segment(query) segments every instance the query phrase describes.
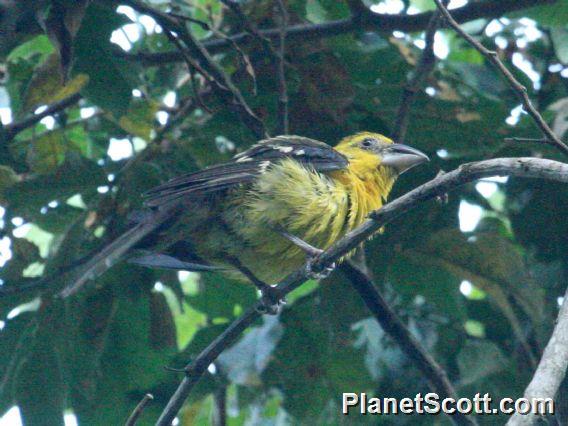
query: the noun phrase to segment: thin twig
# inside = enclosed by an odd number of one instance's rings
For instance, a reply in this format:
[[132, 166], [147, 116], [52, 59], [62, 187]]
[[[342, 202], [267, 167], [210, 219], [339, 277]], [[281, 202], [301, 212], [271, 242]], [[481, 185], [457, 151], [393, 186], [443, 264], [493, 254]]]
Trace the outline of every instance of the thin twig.
[[[226, 40], [238, 54], [247, 69], [251, 75], [252, 81], [253, 79], [254, 92], [256, 95], [256, 77], [252, 68], [250, 60], [244, 51], [240, 48], [238, 44], [229, 37], [222, 32], [207, 23], [203, 21], [188, 17], [181, 14], [169, 12], [168, 14], [182, 21], [186, 21], [194, 23], [198, 25], [203, 29], [212, 33], [218, 38]], [[180, 52], [187, 62], [186, 53], [180, 48]]]
[[369, 13], [369, 9], [368, 8], [365, 4], [363, 0], [347, 0], [347, 4], [351, 13], [351, 15], [357, 19], [360, 19], [365, 15]]
[[[425, 201], [433, 199], [465, 184], [484, 177], [499, 175], [538, 178], [568, 183], [568, 164], [546, 159], [532, 158], [501, 158], [465, 164], [450, 172], [441, 175], [383, 206], [380, 210], [373, 212], [363, 224], [342, 238], [311, 262], [311, 271], [323, 270], [325, 266], [337, 261], [366, 240], [383, 226]], [[258, 308], [262, 305], [259, 301], [234, 322], [206, 348], [201, 352], [193, 362], [186, 367], [186, 375], [163, 411], [157, 423], [160, 426], [169, 426], [192, 389], [209, 366], [223, 350], [230, 346], [244, 330], [259, 318]], [[308, 263], [301, 268], [289, 275], [279, 283], [276, 289], [276, 297], [281, 299], [308, 279]]]
[[[389, 34], [393, 31], [410, 32], [424, 31], [427, 27], [433, 12], [425, 12], [413, 15], [394, 15], [374, 13], [367, 9], [362, 15], [316, 24], [302, 24], [292, 25], [287, 28], [286, 35], [288, 42], [311, 40], [335, 36], [361, 30], [376, 31], [382, 34]], [[479, 2], [470, 2], [465, 6], [452, 10], [453, 15], [457, 22], [463, 23], [482, 18], [490, 19], [499, 17], [507, 13], [539, 5], [554, 3], [558, 0], [502, 0], [498, 2], [491, 0]], [[145, 53], [130, 54], [117, 50], [117, 54], [129, 59], [142, 62], [148, 65], [159, 65], [171, 62], [178, 62], [184, 59], [177, 52]], [[232, 47], [228, 40], [216, 38], [204, 41], [202, 45], [212, 53], [217, 53]], [[254, 41], [254, 37], [247, 31], [229, 37], [232, 41], [242, 44]], [[258, 30], [262, 37], [272, 40], [277, 40], [280, 35], [280, 28]]]
[[214, 394], [214, 405], [213, 426], [226, 426], [227, 422], [227, 409], [226, 405], [227, 393], [227, 385], [222, 385]]
[[164, 29], [174, 34], [185, 46], [188, 54], [183, 56], [186, 60], [191, 57], [191, 64], [199, 64], [199, 68], [205, 73], [205, 77], [211, 82], [215, 93], [220, 100], [228, 105], [241, 119], [244, 124], [260, 139], [268, 136], [263, 123], [251, 109], [241, 93], [221, 67], [212, 58], [207, 50], [193, 36], [186, 28], [184, 21], [152, 7], [138, 0], [107, 0], [116, 3], [120, 3], [130, 6], [139, 12], [152, 16]]
[[436, 62], [436, 57], [434, 53], [434, 41], [435, 35], [440, 23], [441, 12], [437, 11], [432, 15], [425, 33], [425, 47], [415, 68], [412, 78], [408, 81], [403, 90], [402, 97], [391, 136], [396, 142], [403, 143], [405, 139], [407, 130], [411, 107], [418, 92], [427, 78], [433, 70]]
[[270, 40], [262, 35], [259, 29], [250, 21], [241, 8], [238, 2], [234, 0], [220, 0], [225, 5], [239, 18], [239, 22], [243, 29], [255, 39], [261, 46], [275, 68], [275, 73], [278, 78], [278, 87], [279, 93], [278, 106], [279, 127], [276, 134], [287, 134], [289, 130], [288, 117], [288, 100], [287, 87], [285, 73], [285, 40], [288, 22], [288, 13], [282, 0], [277, 1], [279, 6], [282, 20], [280, 27], [279, 40], [280, 40], [279, 51], [276, 51]]
[[235, 341], [239, 336], [243, 332], [258, 319], [261, 315], [258, 310], [261, 304], [258, 301], [255, 306], [246, 311], [243, 315], [236, 320], [195, 358], [185, 369], [186, 375], [169, 401], [158, 420], [155, 426], [170, 426], [175, 417], [185, 401], [190, 392], [211, 363], [218, 357], [220, 353]]
[[[276, 57], [278, 55], [270, 41], [270, 39], [262, 34], [262, 30], [259, 30], [248, 18], [241, 8], [239, 2], [234, 0], [220, 0], [227, 7], [239, 18], [238, 21], [244, 32], [244, 34], [248, 34], [256, 41], [258, 41], [266, 53], [272, 57]], [[236, 38], [234, 36], [229, 38], [234, 41]], [[280, 34], [279, 30], [278, 37]]]
[[124, 426], [134, 426], [137, 422], [141, 415], [143, 411], [146, 407], [154, 398], [150, 393], [144, 395], [143, 399], [139, 402], [127, 420]]
[[59, 112], [70, 106], [76, 104], [82, 97], [81, 93], [76, 93], [66, 98], [50, 104], [45, 110], [40, 113], [32, 115], [19, 121], [4, 126], [5, 135], [7, 140], [11, 140], [18, 133], [34, 125], [46, 117]]
[[289, 120], [288, 101], [289, 103], [285, 70], [285, 60], [286, 38], [286, 34], [289, 18], [287, 10], [283, 0], [277, 0], [277, 3], [280, 10], [280, 25], [279, 48], [277, 63], [278, 86], [279, 94], [279, 107], [278, 109], [279, 125], [278, 134], [289, 134]]
[[[364, 302], [384, 331], [392, 337], [406, 354], [414, 363], [420, 372], [425, 375], [431, 387], [438, 395], [442, 399], [450, 397], [457, 400], [457, 394], [449, 380], [446, 373], [442, 368], [420, 343], [390, 307], [368, 275], [350, 261], [341, 265], [341, 270], [347, 277]], [[475, 424], [474, 420], [459, 413], [451, 418], [457, 424]]]
[[448, 24], [463, 38], [478, 51], [498, 69], [505, 78], [522, 103], [525, 110], [532, 118], [545, 137], [547, 143], [557, 148], [568, 156], [568, 145], [564, 144], [555, 134], [540, 114], [533, 105], [528, 95], [527, 88], [518, 81], [499, 58], [497, 52], [488, 49], [464, 31], [452, 16], [441, 0], [434, 0], [439, 10], [440, 10]]
[[[558, 391], [560, 385], [565, 377], [568, 365], [568, 289], [564, 296], [564, 302], [561, 308], [551, 337], [543, 353], [541, 360], [531, 381], [524, 393], [524, 397], [529, 401], [534, 401], [536, 398], [541, 399], [549, 398], [553, 400]], [[526, 426], [535, 424], [539, 418], [539, 415], [531, 413], [524, 415], [516, 413], [507, 421], [507, 426]], [[548, 413], [544, 412], [539, 414], [544, 415]]]
[[525, 143], [545, 143], [547, 142], [547, 138], [536, 138], [516, 137], [509, 137], [504, 139], [504, 141], [508, 142]]

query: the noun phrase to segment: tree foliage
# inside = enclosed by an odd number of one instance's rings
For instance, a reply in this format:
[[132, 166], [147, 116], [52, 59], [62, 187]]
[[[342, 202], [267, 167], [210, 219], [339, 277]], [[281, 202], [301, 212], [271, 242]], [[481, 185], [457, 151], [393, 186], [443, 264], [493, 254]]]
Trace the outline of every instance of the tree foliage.
[[[5, 113], [0, 131], [0, 202], [2, 210], [0, 321], [0, 414], [17, 405], [26, 425], [63, 424], [64, 413], [74, 412], [80, 425], [122, 424], [146, 392], [155, 398], [144, 411], [139, 424], [153, 424], [182, 377], [164, 367], [183, 367], [256, 299], [254, 287], [215, 274], [202, 275], [145, 269], [131, 264], [119, 263], [73, 298], [56, 297], [68, 278], [67, 271], [128, 228], [129, 214], [141, 207], [141, 193], [166, 179], [225, 160], [254, 143], [258, 136], [232, 101], [218, 95], [211, 78], [189, 69], [166, 30], [147, 14], [113, 1], [0, 2], [3, 9], [1, 113]], [[426, 203], [392, 223], [365, 247], [367, 267], [399, 315], [448, 374], [461, 397], [490, 392], [493, 398], [521, 396], [551, 332], [568, 276], [567, 186], [512, 178], [490, 180], [468, 185], [445, 200]], [[362, 392], [401, 398], [429, 390], [423, 375], [374, 321], [341, 272], [318, 284], [310, 281], [291, 294], [282, 315], [259, 321], [208, 370], [179, 415], [182, 424], [209, 424], [221, 391], [226, 389], [229, 424], [378, 422], [376, 418], [342, 419], [339, 408], [341, 392]], [[409, 32], [366, 24], [348, 29], [285, 37], [285, 66], [290, 132], [335, 144], [344, 135], [363, 130], [391, 134], [404, 89], [423, 51], [425, 26]], [[400, 177], [392, 198], [463, 162], [502, 156], [531, 155], [563, 160], [561, 154], [545, 143], [509, 142], [506, 137], [540, 138], [538, 127], [520, 110], [518, 98], [485, 58], [449, 29], [438, 30], [435, 53], [441, 56], [415, 96], [405, 141], [429, 154], [432, 163]], [[282, 15], [277, 1], [239, 1], [243, 17], [217, 0], [151, 1], [148, 6], [184, 17], [192, 36], [210, 50], [214, 62], [231, 80], [270, 135], [280, 127], [278, 71], [267, 45], [278, 52], [278, 36], [261, 40], [249, 35], [226, 39], [252, 29], [282, 29]], [[493, 50], [528, 90], [530, 96], [560, 139], [568, 132], [568, 3], [560, 0], [555, 3], [507, 12], [498, 18], [465, 19], [464, 29]], [[288, 26], [322, 26], [350, 19], [352, 2], [320, 0], [287, 0]], [[434, 9], [431, 0], [375, 2], [378, 12], [395, 3], [400, 15]], [[379, 419], [382, 424], [447, 424], [448, 418], [408, 417]], [[557, 403], [561, 418], [568, 415], [563, 386]], [[7, 19], [28, 23], [24, 31], [13, 29]], [[38, 121], [45, 107], [65, 105]], [[494, 424], [496, 417], [477, 418], [479, 424]], [[482, 2], [468, 1], [463, 8]]]

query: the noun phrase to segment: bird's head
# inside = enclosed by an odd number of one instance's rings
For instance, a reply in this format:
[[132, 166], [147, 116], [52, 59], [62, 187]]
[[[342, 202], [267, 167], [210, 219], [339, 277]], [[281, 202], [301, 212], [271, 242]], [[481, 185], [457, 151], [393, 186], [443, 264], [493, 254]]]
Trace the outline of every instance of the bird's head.
[[413, 167], [423, 163], [429, 161], [428, 156], [419, 150], [403, 144], [395, 143], [390, 139], [380, 134], [368, 132], [362, 132], [345, 138], [334, 148], [347, 157], [350, 162], [356, 167], [367, 169], [380, 170], [386, 170], [391, 172], [395, 175], [399, 175]]

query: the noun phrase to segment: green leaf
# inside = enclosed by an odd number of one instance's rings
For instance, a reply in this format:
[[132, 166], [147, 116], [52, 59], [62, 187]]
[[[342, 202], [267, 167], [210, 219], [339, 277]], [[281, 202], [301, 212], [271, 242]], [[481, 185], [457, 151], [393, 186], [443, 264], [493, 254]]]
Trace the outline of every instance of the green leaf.
[[36, 335], [34, 344], [30, 346], [30, 354], [20, 366], [16, 380], [15, 393], [15, 399], [21, 413], [23, 424], [34, 425], [48, 424], [53, 425], [64, 425], [63, 414], [65, 407], [65, 385], [61, 367], [61, 359], [53, 344], [52, 335], [53, 330], [51, 325], [42, 324]]
[[129, 133], [138, 136], [147, 141], [151, 140], [155, 122], [156, 122], [156, 114], [160, 106], [155, 102], [147, 100], [134, 99], [129, 106], [127, 115], [121, 117], [119, 121], [120, 126]]
[[53, 200], [63, 200], [77, 193], [90, 194], [96, 193], [97, 186], [104, 185], [107, 181], [102, 169], [95, 164], [70, 153], [64, 162], [57, 170], [50, 174], [31, 178], [17, 183], [8, 189], [5, 193], [12, 209], [24, 217], [39, 214], [41, 208]]
[[132, 91], [138, 84], [137, 68], [135, 64], [128, 62], [116, 54], [110, 39], [112, 32], [127, 22], [121, 15], [117, 15], [112, 8], [102, 5], [97, 2], [92, 2], [86, 12], [74, 43], [75, 53], [75, 61], [72, 71], [73, 75], [86, 74], [89, 78], [89, 84], [80, 92], [95, 104], [110, 111], [117, 119], [126, 114], [132, 95]]
[[18, 181], [18, 176], [12, 168], [8, 166], [0, 165], [0, 196], [3, 200], [4, 196], [4, 192], [10, 187]]
[[281, 317], [284, 333], [273, 354], [273, 359], [261, 377], [266, 388], [276, 387], [282, 392], [286, 411], [296, 418], [303, 419], [309, 418], [317, 424], [332, 421], [340, 410], [337, 406], [337, 395], [346, 389], [356, 392], [365, 391], [373, 386], [373, 381], [366, 369], [363, 350], [354, 347], [355, 340], [350, 324], [362, 318], [363, 311], [359, 297], [340, 276], [336, 275], [334, 280], [328, 280], [316, 291], [307, 296], [295, 301], [294, 308], [283, 312]]
[[187, 297], [188, 303], [194, 308], [204, 313], [208, 313], [209, 318], [233, 318], [235, 311], [235, 305], [239, 305], [243, 307], [249, 306], [256, 301], [256, 289], [252, 284], [240, 281], [232, 280], [216, 273], [207, 273], [201, 275], [202, 284], [201, 289], [197, 295]]
[[19, 315], [12, 319], [7, 321], [0, 333], [0, 413], [4, 413], [8, 409], [15, 403], [14, 396], [15, 376], [19, 365], [33, 342], [33, 335], [36, 327], [33, 321], [34, 314], [27, 312]]
[[555, 27], [551, 29], [551, 37], [554, 43], [554, 47], [557, 58], [563, 63], [568, 63], [568, 28], [564, 26], [565, 27]]
[[353, 324], [352, 329], [358, 335], [353, 345], [357, 348], [363, 348], [366, 350], [365, 359], [365, 364], [373, 379], [378, 380], [387, 374], [388, 370], [396, 366], [402, 367], [404, 357], [399, 348], [393, 346], [386, 343], [385, 333], [375, 318], [367, 318]]
[[478, 383], [482, 380], [496, 373], [508, 368], [509, 364], [507, 359], [501, 350], [494, 343], [485, 341], [472, 341], [468, 340], [458, 355], [457, 361], [460, 373], [460, 385], [465, 386]]
[[66, 79], [72, 59], [72, 43], [79, 27], [89, 1], [87, 0], [77, 0], [72, 2], [54, 2], [42, 12], [44, 13], [36, 12], [36, 18], [57, 50], [57, 54], [64, 80]]
[[510, 299], [513, 298], [535, 324], [539, 324], [543, 317], [543, 292], [532, 279], [528, 272], [526, 265], [517, 248], [507, 239], [498, 234], [488, 233], [480, 233], [468, 239], [458, 230], [448, 229], [432, 234], [429, 241], [425, 244], [407, 251], [407, 255], [424, 265], [433, 265], [443, 268], [460, 280], [468, 280], [491, 296], [491, 301], [496, 304], [508, 320], [517, 338], [522, 342], [526, 343], [522, 326], [518, 315]]
[[63, 164], [68, 146], [62, 129], [46, 132], [37, 138], [32, 140], [28, 148], [26, 160], [31, 170], [36, 173], [45, 174], [51, 173]]
[[37, 215], [34, 219], [35, 224], [45, 231], [54, 234], [61, 234], [67, 230], [70, 224], [76, 221], [84, 212], [84, 210], [63, 203], [55, 207], [48, 207], [44, 214]]
[[23, 59], [27, 61], [31, 60], [35, 56], [40, 56], [40, 62], [43, 62], [48, 56], [52, 54], [54, 50], [53, 46], [46, 35], [39, 35], [21, 44], [12, 50], [6, 58], [8, 62], [16, 62]]
[[27, 87], [24, 97], [24, 103], [22, 107], [24, 111], [31, 112], [41, 105], [47, 105], [59, 101], [79, 92], [88, 82], [88, 76], [85, 74], [78, 74], [72, 80], [65, 82], [61, 73], [59, 66], [59, 56], [52, 54], [47, 58], [45, 62], [35, 69], [34, 74]]
[[[466, 317], [465, 301], [459, 290], [459, 280], [442, 266], [430, 261], [425, 261], [425, 257], [415, 255], [414, 250], [410, 249], [397, 255], [389, 265], [388, 279], [392, 282], [398, 292], [406, 296], [409, 303], [417, 295], [422, 296], [452, 321], [464, 321]], [[437, 285], [432, 285], [433, 281]]]
[[[16, 282], [21, 280], [23, 271], [31, 264], [35, 262], [41, 261], [38, 247], [34, 244], [22, 238], [11, 238], [11, 245], [12, 257], [0, 271], [0, 277], [9, 284], [13, 284]], [[9, 297], [5, 299], [8, 302], [11, 298]]]
[[254, 385], [260, 383], [260, 377], [262, 373], [271, 359], [273, 351], [283, 334], [283, 328], [276, 317], [265, 317], [263, 326], [255, 327], [248, 331], [246, 335], [238, 342], [230, 348], [226, 350], [219, 356], [218, 361], [224, 374], [235, 384], [244, 385]]
[[[77, 386], [74, 390], [74, 409], [80, 424], [99, 425], [123, 424], [144, 393], [149, 391], [157, 383], [164, 382], [169, 377], [175, 378], [163, 368], [169, 364], [169, 359], [174, 352], [173, 348], [151, 346], [152, 312], [149, 292], [139, 290], [129, 295], [123, 291], [105, 292], [104, 297], [113, 301], [113, 306], [109, 306], [103, 299], [99, 300], [95, 309], [91, 309], [83, 314], [80, 321], [82, 338], [76, 343], [81, 345], [78, 360], [73, 366], [74, 381], [79, 384], [84, 380], [83, 370], [86, 369], [92, 372], [84, 386], [91, 392], [90, 398], [84, 399], [84, 388]], [[155, 403], [151, 403], [144, 412], [144, 419], [156, 419], [161, 407]], [[106, 279], [116, 283], [117, 276], [106, 274]], [[93, 318], [101, 318], [99, 323], [93, 322]], [[118, 279], [133, 277], [132, 273]], [[95, 360], [90, 354], [96, 350]], [[125, 288], [131, 283], [123, 282]], [[101, 351], [100, 345], [104, 345]]]
[[536, 21], [542, 25], [549, 26], [564, 26], [568, 20], [568, 0], [557, 0], [555, 3], [531, 8], [530, 9], [509, 14], [512, 17], [527, 17]]

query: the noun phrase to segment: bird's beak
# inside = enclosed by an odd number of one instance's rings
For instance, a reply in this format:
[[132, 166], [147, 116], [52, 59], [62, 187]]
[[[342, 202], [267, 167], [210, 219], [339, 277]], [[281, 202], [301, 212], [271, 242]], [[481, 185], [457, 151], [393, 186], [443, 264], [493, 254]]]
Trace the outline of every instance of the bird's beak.
[[388, 166], [396, 170], [397, 174], [401, 174], [415, 166], [429, 161], [429, 157], [421, 151], [406, 145], [396, 143], [389, 146], [383, 153], [381, 164], [383, 166]]

